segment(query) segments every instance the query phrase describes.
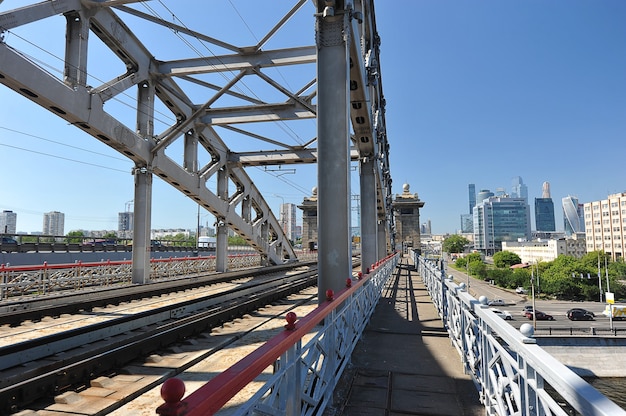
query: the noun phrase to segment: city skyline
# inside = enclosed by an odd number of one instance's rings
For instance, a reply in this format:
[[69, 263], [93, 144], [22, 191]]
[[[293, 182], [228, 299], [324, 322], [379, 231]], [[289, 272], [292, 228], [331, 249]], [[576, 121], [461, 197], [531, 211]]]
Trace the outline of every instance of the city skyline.
[[[626, 176], [622, 167], [626, 118], [626, 29], [622, 16], [626, 15], [626, 1], [610, 0], [599, 3], [577, 0], [506, 2], [488, 0], [479, 4], [460, 2], [405, 2], [401, 14], [393, 1], [376, 3], [377, 29], [381, 39], [381, 73], [386, 103], [386, 118], [393, 196], [401, 193], [406, 182], [425, 204], [419, 216], [431, 220], [433, 234], [453, 233], [460, 229], [459, 216], [467, 211], [467, 183], [494, 190], [501, 187], [509, 189], [513, 177], [521, 176], [528, 188], [529, 203], [540, 196], [543, 182], [550, 181], [553, 201], [572, 195], [582, 203], [599, 200], [626, 190]], [[0, 153], [4, 171], [12, 173], [0, 188], [0, 209], [18, 212], [18, 231], [38, 231], [45, 211], [65, 212], [65, 229], [117, 229], [118, 214], [133, 197], [132, 161], [0, 84]], [[278, 219], [280, 203], [300, 204], [318, 182], [316, 165], [298, 165], [295, 173], [254, 168], [246, 170]], [[196, 228], [197, 204], [155, 177], [151, 228]], [[251, 45], [264, 33], [263, 23], [276, 20], [261, 6], [235, 8], [237, 2], [211, 5], [222, 18], [209, 27], [215, 37], [247, 36]], [[8, 45], [22, 38], [61, 59], [54, 67], [62, 67], [64, 35], [33, 24], [20, 33], [6, 32]], [[193, 28], [207, 27], [197, 11], [181, 2], [171, 5], [177, 17]], [[311, 28], [292, 32], [294, 45], [313, 44], [312, 6], [307, 6], [303, 23]], [[353, 163], [352, 194], [359, 194], [358, 169]], [[33, 2], [2, 2], [0, 10], [7, 10]], [[563, 227], [562, 209], [555, 209], [557, 229]], [[410, 28], [410, 36], [393, 36], [398, 27]], [[312, 120], [305, 138], [315, 137], [315, 124]], [[164, 39], [159, 55], [174, 44]], [[104, 62], [93, 61], [92, 68]]]

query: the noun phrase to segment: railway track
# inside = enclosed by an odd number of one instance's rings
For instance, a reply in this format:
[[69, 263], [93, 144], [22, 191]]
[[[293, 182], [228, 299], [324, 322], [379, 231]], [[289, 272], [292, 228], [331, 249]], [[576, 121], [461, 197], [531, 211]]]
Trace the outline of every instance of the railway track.
[[[266, 314], [254, 311], [317, 285], [316, 270], [301, 266], [298, 272], [275, 271], [270, 276], [237, 274], [228, 281], [206, 283], [191, 282], [187, 288], [168, 295], [161, 292], [164, 288], [155, 288], [147, 298], [121, 301], [116, 297], [115, 305], [106, 307], [107, 301], [83, 310], [77, 316], [59, 313], [59, 305], [51, 305], [52, 313], [40, 305], [22, 309], [30, 317], [37, 310], [41, 321], [6, 324], [0, 328], [0, 415], [6, 415], [35, 403], [42, 403], [54, 407], [71, 406], [72, 397], [84, 390], [97, 389], [106, 390], [105, 380], [124, 375], [123, 368], [136, 361], [151, 362], [161, 369], [166, 368], [160, 376], [154, 376], [133, 392], [110, 403], [105, 400], [92, 411], [81, 405], [82, 414], [105, 415], [138, 397], [147, 390], [161, 383], [165, 377], [174, 375], [198, 363], [251, 330], [244, 330], [230, 337], [219, 335], [222, 325], [245, 316], [256, 322], [252, 327], [257, 327], [285, 311]], [[214, 345], [209, 348], [199, 348], [204, 353], [188, 353], [184, 363], [170, 366], [161, 363], [162, 352], [185, 343], [202, 343], [209, 338]], [[312, 291], [290, 307], [312, 302], [318, 293]], [[58, 318], [44, 318], [51, 314], [58, 314]], [[19, 311], [13, 309], [11, 321]]]
[[125, 286], [113, 285], [108, 288], [85, 289], [52, 294], [44, 296], [33, 296], [0, 302], [0, 325], [18, 325], [26, 320], [39, 321], [46, 317], [55, 317], [65, 314], [72, 314], [108, 305], [134, 301], [138, 299], [170, 293], [176, 290], [187, 290], [228, 281], [241, 277], [252, 277], [265, 275], [269, 273], [288, 271], [300, 267], [314, 266], [316, 262], [303, 262], [295, 266], [291, 264], [271, 266], [257, 269], [241, 270], [222, 273], [212, 272], [184, 276], [142, 285], [132, 285]]

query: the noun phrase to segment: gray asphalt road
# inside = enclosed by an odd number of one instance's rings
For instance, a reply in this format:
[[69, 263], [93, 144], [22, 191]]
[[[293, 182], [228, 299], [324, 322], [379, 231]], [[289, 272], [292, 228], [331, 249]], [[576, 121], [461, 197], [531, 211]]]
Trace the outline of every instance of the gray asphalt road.
[[[568, 328], [588, 328], [592, 327], [609, 329], [610, 325], [609, 318], [601, 314], [606, 304], [598, 302], [582, 302], [547, 300], [536, 299], [535, 304], [536, 309], [551, 315], [556, 319], [552, 321], [537, 321], [537, 327]], [[470, 294], [476, 298], [484, 295], [490, 300], [501, 299], [505, 302], [505, 306], [495, 306], [499, 309], [510, 312], [513, 317], [511, 324], [518, 329], [521, 324], [533, 322], [522, 315], [522, 310], [525, 305], [532, 305], [532, 299], [530, 294], [523, 295], [517, 294], [514, 290], [501, 288], [481, 280], [470, 277], [469, 282]], [[590, 321], [571, 321], [565, 316], [568, 309], [579, 307], [594, 312], [596, 320]], [[468, 275], [458, 271], [448, 266], [447, 274], [453, 276], [455, 282], [468, 284]], [[619, 329], [626, 330], [626, 321], [613, 321], [613, 327]]]

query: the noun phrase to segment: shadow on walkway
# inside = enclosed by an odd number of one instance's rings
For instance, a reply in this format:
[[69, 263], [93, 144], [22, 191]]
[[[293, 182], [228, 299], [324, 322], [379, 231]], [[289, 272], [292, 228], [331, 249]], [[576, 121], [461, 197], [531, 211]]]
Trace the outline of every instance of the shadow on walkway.
[[376, 415], [425, 415], [470, 416], [485, 415], [485, 408], [479, 403], [478, 392], [470, 377], [464, 374], [460, 356], [452, 345], [426, 289], [417, 273], [408, 266], [411, 258], [402, 258], [401, 263], [389, 281], [362, 337], [355, 348], [348, 365], [335, 391], [333, 402], [327, 408], [324, 416], [353, 415], [365, 416]]

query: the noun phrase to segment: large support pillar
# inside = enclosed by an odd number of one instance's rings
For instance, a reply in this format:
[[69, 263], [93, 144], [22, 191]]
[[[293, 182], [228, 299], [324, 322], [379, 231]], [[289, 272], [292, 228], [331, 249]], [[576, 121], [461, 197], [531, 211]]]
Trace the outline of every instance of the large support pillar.
[[317, 187], [314, 187], [312, 191], [312, 197], [304, 197], [302, 204], [297, 207], [302, 210], [303, 225], [302, 228], [302, 245], [303, 249], [312, 251], [317, 249], [318, 241], [318, 212], [317, 203], [318, 199], [317, 192]]
[[397, 229], [397, 245], [402, 244], [402, 251], [412, 248], [420, 252], [421, 246], [420, 222], [419, 215], [419, 209], [424, 206], [424, 202], [420, 200], [417, 193], [414, 194], [410, 193], [410, 188], [409, 184], [403, 184], [403, 194], [397, 195], [393, 203], [395, 222]]
[[[217, 218], [216, 231], [216, 272], [226, 272], [228, 268], [228, 227], [224, 218]], [[222, 167], [217, 174], [217, 192], [219, 197], [224, 200], [228, 200], [228, 177], [226, 169]]]
[[[151, 170], [146, 166], [136, 166], [133, 173], [135, 182], [134, 197], [134, 210], [132, 268], [132, 282], [139, 284], [148, 283], [150, 274], [151, 226], [151, 213], [153, 176]], [[155, 88], [153, 82], [145, 81], [138, 85], [137, 94], [137, 123], [136, 130], [144, 138], [152, 138], [154, 131], [154, 119], [153, 121]]]
[[360, 216], [361, 222], [360, 226], [361, 230], [361, 269], [364, 271], [379, 259], [385, 256], [378, 253], [377, 226], [377, 197], [375, 177], [375, 164], [373, 158], [364, 158], [360, 164], [360, 179], [361, 211]]
[[318, 238], [318, 265], [319, 269], [318, 286], [319, 303], [324, 302], [326, 290], [330, 289], [336, 292], [345, 287], [345, 279], [351, 275], [351, 251], [349, 219], [351, 194], [349, 168], [349, 116], [348, 112], [349, 100], [349, 54], [347, 36], [348, 13], [325, 5], [329, 2], [317, 2], [318, 11], [316, 23], [318, 104], [317, 109], [318, 151]]
[[383, 220], [379, 220], [377, 224], [378, 233], [377, 234], [378, 254], [379, 258], [385, 257], [387, 253], [387, 222]]
[[137, 284], [144, 284], [149, 280], [150, 270], [150, 240], [151, 220], [152, 182], [153, 180], [152, 173], [145, 168], [135, 168], [134, 173], [135, 184], [134, 193], [134, 214], [133, 237], [132, 266], [132, 283]]

